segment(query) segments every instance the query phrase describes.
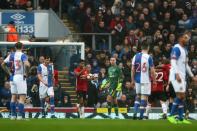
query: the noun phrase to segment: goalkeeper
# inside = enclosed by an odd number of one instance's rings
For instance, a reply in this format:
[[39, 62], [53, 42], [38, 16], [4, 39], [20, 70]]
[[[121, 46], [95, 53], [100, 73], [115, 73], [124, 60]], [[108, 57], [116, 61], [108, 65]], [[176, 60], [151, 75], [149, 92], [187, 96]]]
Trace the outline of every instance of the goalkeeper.
[[117, 99], [121, 99], [120, 98], [122, 94], [122, 72], [120, 68], [116, 65], [116, 59], [112, 57], [111, 59], [110, 57], [110, 62], [111, 66], [108, 69], [108, 73], [107, 80], [102, 83], [101, 87], [102, 89], [106, 89], [107, 88], [108, 95], [107, 96], [108, 112], [109, 117], [111, 118], [111, 109], [113, 105], [114, 109], [117, 119], [118, 117], [118, 104]]

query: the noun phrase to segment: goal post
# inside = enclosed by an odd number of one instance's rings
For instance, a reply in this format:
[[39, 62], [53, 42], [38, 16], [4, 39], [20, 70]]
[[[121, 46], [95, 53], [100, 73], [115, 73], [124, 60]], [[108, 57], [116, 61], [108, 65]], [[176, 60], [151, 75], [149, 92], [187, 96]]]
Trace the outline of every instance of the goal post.
[[[21, 41], [23, 44], [24, 42], [24, 49], [27, 51], [25, 52], [30, 51], [32, 56], [33, 55], [36, 59], [37, 58], [42, 55], [48, 55], [53, 58], [52, 59], [57, 65], [59, 70], [62, 70], [64, 66], [69, 67], [71, 62], [77, 60], [72, 58], [74, 54], [75, 55], [77, 56], [81, 59], [84, 59], [85, 57], [85, 44], [82, 42], [61, 42], [63, 41], [57, 42], [30, 42], [24, 41], [26, 42]], [[2, 56], [6, 56], [7, 52], [9, 52], [12, 47], [14, 47], [15, 42], [0, 42], [0, 49]], [[76, 58], [75, 56], [74, 58]]]

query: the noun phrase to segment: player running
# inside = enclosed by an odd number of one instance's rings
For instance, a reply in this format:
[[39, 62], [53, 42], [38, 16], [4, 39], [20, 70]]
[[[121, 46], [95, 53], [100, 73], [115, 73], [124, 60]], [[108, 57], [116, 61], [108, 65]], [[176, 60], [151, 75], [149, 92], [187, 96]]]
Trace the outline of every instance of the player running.
[[115, 113], [116, 114], [116, 118], [118, 118], [118, 103], [117, 99], [121, 99], [120, 98], [122, 94], [122, 80], [123, 82], [122, 75], [123, 77], [121, 69], [116, 65], [116, 59], [112, 57], [111, 59], [110, 57], [110, 62], [111, 66], [108, 69], [108, 73], [107, 80], [104, 85], [103, 83], [101, 86], [101, 88], [108, 88], [107, 102], [108, 106], [108, 114], [111, 119], [111, 109], [113, 105]]
[[143, 115], [146, 107], [147, 105], [148, 96], [151, 94], [151, 82], [149, 73], [150, 74], [152, 75], [154, 85], [156, 82], [155, 77], [155, 73], [153, 61], [152, 57], [148, 54], [149, 48], [148, 44], [144, 42], [141, 46], [142, 51], [139, 53], [138, 53], [133, 57], [132, 62], [132, 83], [133, 87], [135, 84], [136, 92], [136, 96], [134, 106], [134, 112], [133, 119], [137, 119], [138, 108], [140, 107], [140, 115], [139, 119], [143, 119], [144, 117]]
[[[28, 72], [30, 64], [29, 64], [27, 56], [22, 52], [23, 46], [23, 45], [21, 42], [17, 42], [15, 45], [16, 51], [11, 53], [4, 61], [2, 64], [3, 69], [10, 75], [11, 94], [12, 94], [10, 105], [11, 113], [11, 118], [12, 120], [16, 119], [16, 115], [18, 120], [25, 118], [24, 105], [25, 100], [26, 98], [27, 90], [27, 86], [26, 79]], [[16, 105], [18, 105], [18, 116], [16, 113]], [[6, 64], [9, 64], [10, 66], [10, 71], [7, 67]], [[17, 99], [19, 96], [19, 100], [17, 104]]]
[[[170, 115], [168, 118], [168, 119], [170, 122], [175, 124], [180, 123], [191, 124], [191, 122], [183, 118], [184, 108], [184, 103], [186, 88], [186, 73], [188, 73], [191, 78], [196, 82], [197, 81], [197, 77], [194, 77], [193, 73], [192, 73], [190, 68], [188, 64], [188, 61], [186, 48], [185, 48], [190, 38], [190, 36], [186, 33], [182, 34], [181, 34], [178, 40], [178, 42], [173, 48], [171, 54], [171, 63], [170, 78], [169, 78], [172, 84], [176, 94], [176, 98], [174, 100], [171, 111], [170, 110]], [[178, 112], [178, 121], [175, 117], [175, 113]]]
[[49, 64], [50, 63], [50, 59], [47, 55], [44, 60], [44, 63], [39, 65], [37, 70], [38, 76], [39, 82], [40, 80], [39, 90], [39, 94], [41, 106], [42, 112], [42, 118], [45, 118], [46, 117], [45, 106], [45, 101], [46, 97], [50, 96], [50, 102], [51, 114], [51, 118], [56, 118], [54, 114], [54, 107], [55, 109], [54, 100], [54, 91], [53, 87], [54, 79], [54, 72], [53, 65]]

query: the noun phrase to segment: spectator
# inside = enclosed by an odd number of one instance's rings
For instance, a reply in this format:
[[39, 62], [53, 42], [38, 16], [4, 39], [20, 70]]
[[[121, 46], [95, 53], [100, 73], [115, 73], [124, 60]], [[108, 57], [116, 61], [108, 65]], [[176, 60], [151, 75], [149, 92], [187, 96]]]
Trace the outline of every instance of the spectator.
[[100, 68], [98, 64], [97, 60], [93, 60], [92, 67], [92, 72], [93, 74], [96, 73], [98, 74], [100, 72]]
[[131, 78], [131, 61], [129, 60], [127, 60], [126, 64], [125, 64], [123, 69], [124, 81], [128, 81], [129, 80], [130, 82]]
[[33, 106], [36, 107], [40, 106], [39, 94], [38, 90], [39, 92], [38, 86], [39, 88], [39, 82], [37, 76], [37, 67], [33, 67], [32, 69], [31, 67], [30, 73], [27, 79], [27, 94], [30, 98], [31, 96], [31, 101]]
[[186, 93], [186, 112], [188, 112], [193, 113], [195, 110], [195, 99], [196, 97], [192, 90], [192, 88], [189, 88]]
[[164, 15], [163, 23], [164, 29], [165, 29], [169, 30], [169, 26], [173, 21], [173, 19], [171, 19], [171, 15], [170, 12], [166, 12]]
[[49, 9], [49, 4], [48, 0], [39, 0], [39, 8], [42, 9]]
[[171, 51], [172, 45], [169, 43], [168, 42], [165, 46], [164, 50], [161, 52], [163, 52], [163, 56], [168, 59], [170, 58]]
[[122, 1], [120, 0], [115, 0], [113, 5], [111, 9], [113, 14], [116, 15], [120, 15], [120, 11], [123, 5]]
[[142, 29], [145, 36], [151, 36], [153, 32], [152, 31], [150, 27], [150, 23], [147, 21], [145, 21], [143, 27], [143, 29]]
[[175, 34], [171, 33], [170, 35], [169, 33], [169, 41], [168, 41], [171, 45], [175, 45], [176, 41], [176, 37]]
[[191, 46], [190, 44], [188, 55], [190, 62], [191, 64], [191, 60], [197, 59], [197, 50], [194, 44], [192, 44]]
[[187, 14], [183, 14], [182, 17], [183, 18], [178, 21], [178, 27], [180, 31], [183, 31], [188, 29], [192, 29], [192, 25], [193, 27], [192, 22], [188, 17]]
[[15, 25], [14, 21], [10, 21], [7, 26], [6, 28], [7, 34], [8, 32], [7, 37], [7, 41], [10, 42], [16, 42], [20, 39], [19, 38]]
[[39, 64], [45, 63], [44, 62], [44, 56], [40, 56], [39, 59]]
[[[107, 40], [108, 37], [104, 35], [99, 35], [97, 36], [96, 37], [96, 42], [98, 46], [97, 49], [102, 50], [107, 50], [109, 45], [108, 44], [108, 38]], [[108, 30], [106, 29], [104, 21], [99, 21], [97, 28], [95, 30], [96, 33], [108, 33]]]
[[75, 14], [77, 14], [75, 16], [77, 17], [73, 18], [78, 26], [79, 26], [79, 29], [82, 33], [84, 28], [85, 22], [84, 24], [85, 20], [85, 17], [86, 19], [85, 14], [85, 3], [82, 1], [80, 1], [79, 5], [76, 9], [75, 12], [76, 10]]
[[12, 7], [13, 5], [11, 3], [11, 1], [5, 0], [0, 0], [0, 9], [10, 9], [14, 7]]
[[19, 0], [15, 0], [13, 9], [24, 9], [24, 5], [25, 3]]
[[131, 82], [127, 80], [124, 85], [122, 90], [122, 94], [126, 96], [126, 101], [128, 106], [130, 107], [134, 105], [135, 96], [136, 94], [135, 93], [135, 89], [131, 86]]
[[82, 24], [83, 27], [82, 32], [89, 33], [93, 33], [95, 29], [94, 29], [96, 25], [95, 22], [95, 16], [90, 14], [92, 13], [90, 12], [92, 12], [90, 7], [89, 6], [86, 10], [85, 14], [84, 15], [85, 19], [84, 17], [84, 27]]
[[33, 11], [33, 9], [34, 9], [31, 1], [29, 0], [25, 3], [24, 7], [26, 11]]
[[101, 67], [98, 77], [98, 81], [100, 85], [105, 78], [106, 80], [106, 69], [103, 67]]
[[[124, 20], [121, 19], [119, 15], [116, 15], [114, 20], [113, 18], [110, 24], [111, 34], [113, 35], [113, 39], [112, 39], [115, 44], [119, 42], [122, 42], [120, 41], [124, 38], [125, 32], [125, 27]], [[114, 47], [114, 45], [111, 46]]]
[[197, 59], [193, 59], [192, 62], [191, 66], [191, 70], [195, 77], [197, 74]]
[[90, 107], [96, 107], [96, 106], [98, 99], [98, 91], [99, 85], [98, 78], [98, 74], [93, 74], [90, 79], [88, 86], [88, 99], [87, 106]]
[[133, 46], [138, 46], [138, 38], [136, 34], [135, 35], [135, 30], [130, 30], [129, 33], [128, 37], [127, 35], [126, 38], [128, 41], [128, 43], [132, 49]]
[[7, 109], [10, 109], [11, 93], [10, 84], [7, 80], [4, 84], [4, 86], [1, 90], [0, 88], [0, 98], [1, 102], [0, 100], [0, 106], [5, 107], [7, 107]]
[[154, 58], [153, 56], [154, 61], [161, 62], [162, 58], [162, 54], [161, 50], [159, 46], [154, 46], [153, 50], [153, 54]]
[[69, 94], [65, 92], [62, 92], [61, 99], [61, 106], [59, 107], [72, 107], [71, 100], [69, 99], [71, 99]]
[[[0, 68], [0, 91], [1, 89], [4, 85], [6, 78], [7, 74], [6, 73], [2, 68], [1, 65]], [[4, 59], [2, 58], [4, 57], [0, 56], [0, 65], [2, 64]]]
[[110, 28], [110, 22], [112, 21], [113, 17], [113, 15], [110, 9], [107, 9], [105, 14], [104, 15], [104, 19], [103, 17], [105, 25], [105, 28], [106, 26], [107, 30], [110, 30], [109, 26]]
[[126, 20], [126, 25], [125, 23], [126, 27], [126, 30], [130, 31], [128, 30], [132, 30], [136, 29], [136, 25], [135, 24], [132, 16], [130, 15], [129, 15]]
[[131, 14], [132, 14], [134, 8], [133, 8], [135, 5], [135, 0], [133, 3], [131, 0], [127, 0], [124, 6], [126, 16], [127, 14], [127, 16]]
[[112, 57], [116, 52], [118, 56], [118, 59], [121, 59], [123, 54], [123, 51], [121, 46], [120, 45], [116, 45], [115, 48], [114, 52], [113, 50], [112, 53]]

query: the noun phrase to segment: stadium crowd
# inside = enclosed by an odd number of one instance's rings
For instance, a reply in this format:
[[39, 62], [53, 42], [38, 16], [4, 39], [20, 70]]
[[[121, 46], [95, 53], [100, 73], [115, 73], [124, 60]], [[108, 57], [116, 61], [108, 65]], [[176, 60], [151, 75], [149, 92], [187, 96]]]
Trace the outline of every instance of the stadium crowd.
[[1, 0], [0, 3], [0, 9], [7, 9], [7, 10], [11, 9], [15, 10], [17, 9], [29, 11], [32, 11], [36, 9], [38, 10], [43, 9], [47, 9], [51, 8], [56, 11], [58, 10], [58, 7], [59, 3], [58, 5], [59, 0], [39, 0], [38, 7], [34, 7], [37, 6], [33, 4], [36, 2], [33, 0]]
[[[150, 44], [150, 53], [153, 57], [155, 65], [161, 65], [164, 61], [168, 61], [170, 57], [170, 53], [173, 46], [177, 41], [177, 36], [184, 30], [189, 30], [192, 36], [188, 46], [188, 51], [189, 63], [192, 69], [193, 74], [197, 76], [197, 49], [195, 32], [197, 31], [197, 4], [195, 0], [74, 0], [63, 1], [63, 11], [67, 13], [69, 17], [78, 27], [81, 33], [112, 33], [112, 51], [108, 53], [108, 46], [109, 42], [107, 36], [96, 36], [96, 47], [98, 51], [92, 50], [90, 38], [86, 36], [84, 39], [86, 43], [85, 58], [86, 67], [91, 74], [98, 74], [98, 80], [96, 84], [89, 81], [88, 96], [87, 106], [96, 107], [106, 106], [106, 96], [105, 91], [99, 89], [102, 82], [107, 76], [107, 71], [110, 65], [110, 56], [116, 58], [117, 64], [121, 69], [123, 73], [123, 83], [122, 92], [123, 94], [119, 103], [119, 106], [133, 106], [135, 97], [135, 90], [131, 85], [131, 59], [140, 49], [140, 44], [145, 40]], [[42, 63], [42, 55], [37, 63], [32, 55], [28, 54], [28, 58], [32, 66], [30, 74], [27, 81], [29, 87], [28, 90], [28, 96], [31, 97], [32, 102], [32, 106], [39, 106], [38, 81], [36, 75], [36, 67], [38, 63]], [[0, 106], [7, 106], [11, 95], [6, 73], [0, 68]], [[6, 0], [2, 0], [0, 9], [20, 9], [33, 10], [30, 0], [25, 4], [18, 4], [20, 0], [16, 0], [16, 2]], [[194, 111], [194, 107], [196, 106], [197, 86], [191, 83], [188, 85], [187, 98], [186, 100], [188, 107], [192, 109], [189, 111]], [[66, 96], [70, 99], [68, 94], [62, 92], [58, 82], [56, 84], [57, 88], [55, 97], [56, 101], [56, 106], [72, 106], [69, 102], [66, 104], [63, 97]], [[76, 79], [74, 71], [77, 67], [79, 63], [79, 58], [73, 60], [70, 66], [69, 73], [70, 80], [73, 85], [75, 85], [75, 79]], [[44, 0], [41, 0], [40, 8], [44, 9], [50, 6], [45, 4]], [[4, 57], [0, 57], [0, 65], [2, 62]]]
[[[91, 50], [91, 40], [88, 36], [84, 38], [87, 46], [86, 51], [86, 63], [92, 65], [91, 73], [99, 73], [99, 81], [105, 78], [107, 70], [110, 65], [109, 58], [112, 56], [117, 59], [117, 65], [122, 69], [124, 76], [124, 83], [126, 87], [129, 86], [131, 66], [131, 59], [134, 55], [134, 54], [140, 50], [140, 44], [145, 40], [150, 44], [150, 53], [153, 57], [155, 64], [162, 64], [162, 62], [170, 59], [171, 49], [177, 41], [179, 33], [185, 30], [189, 30], [191, 33], [191, 39], [188, 45], [188, 51], [189, 63], [192, 68], [193, 73], [196, 75], [197, 51], [196, 43], [197, 15], [197, 3], [193, 0], [110, 0], [106, 1], [102, 0], [96, 0], [92, 1], [88, 0], [82, 1], [73, 1], [67, 2], [65, 8], [72, 21], [77, 25], [80, 32], [91, 33], [112, 33], [112, 45], [113, 49], [111, 53], [107, 52], [109, 45], [108, 37], [100, 35], [96, 37], [96, 49], [100, 51]], [[187, 87], [193, 87], [194, 96], [193, 94], [191, 98], [192, 103], [196, 103], [194, 98], [196, 97], [196, 85], [191, 84]], [[131, 92], [129, 98], [133, 98], [132, 92], [132, 88], [130, 87]], [[73, 69], [71, 69], [71, 76], [73, 73]], [[188, 92], [189, 93], [193, 89], [189, 89]], [[76, 62], [72, 63], [76, 66]], [[127, 89], [127, 88], [123, 87], [123, 90]]]

